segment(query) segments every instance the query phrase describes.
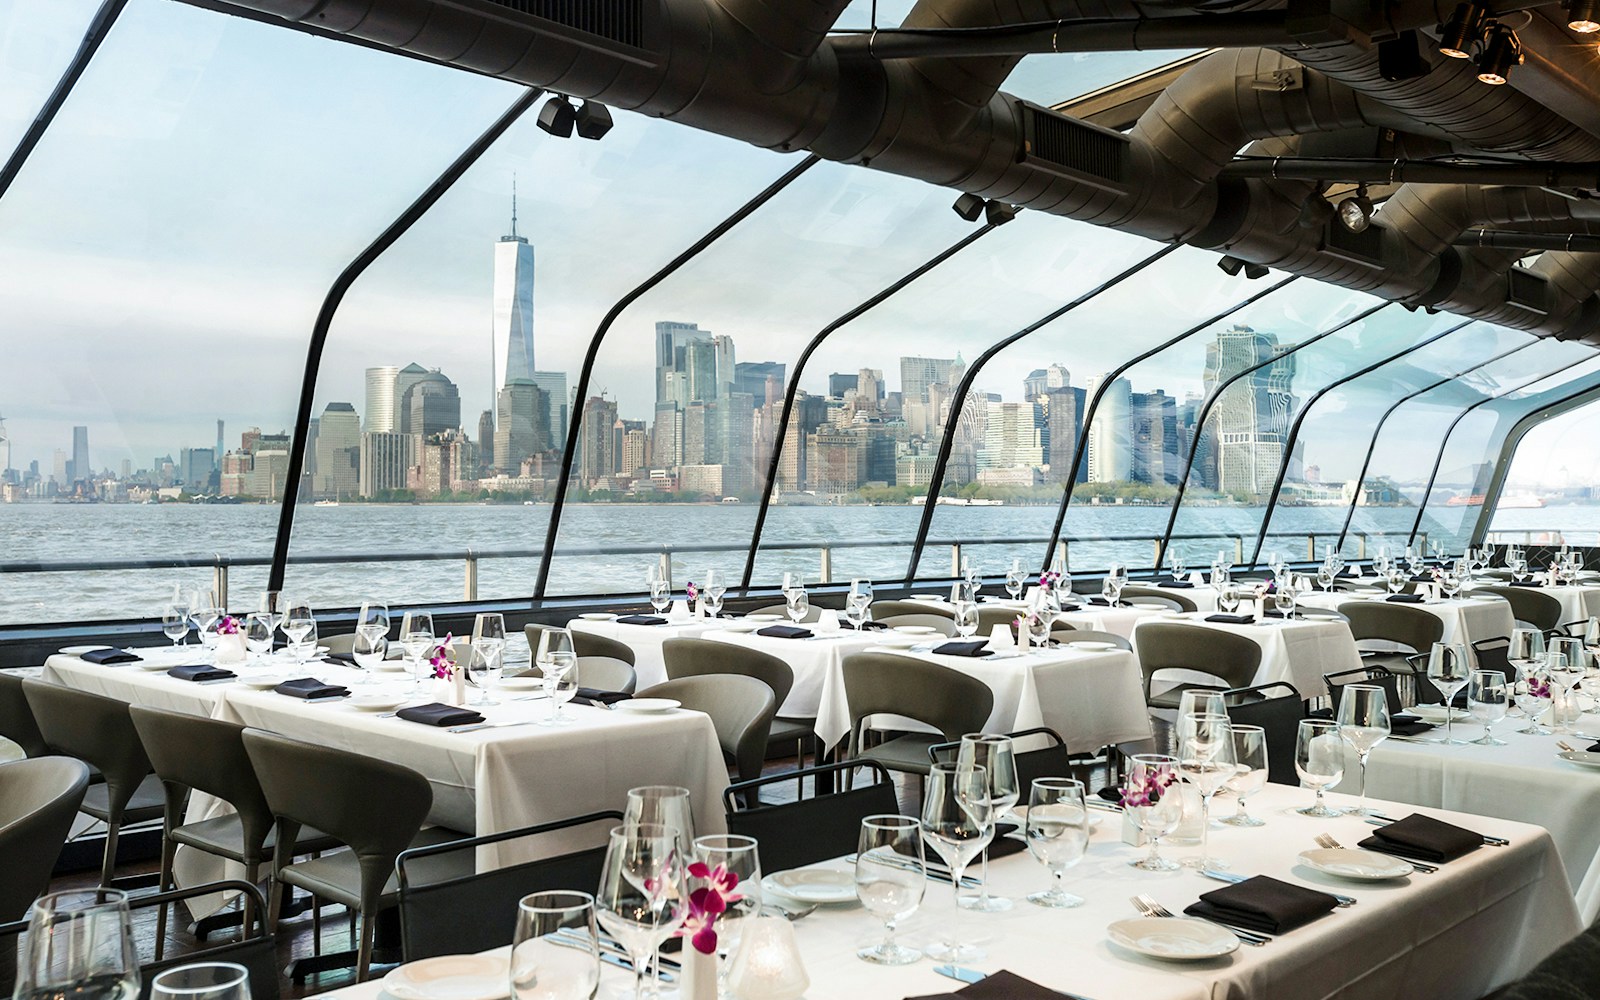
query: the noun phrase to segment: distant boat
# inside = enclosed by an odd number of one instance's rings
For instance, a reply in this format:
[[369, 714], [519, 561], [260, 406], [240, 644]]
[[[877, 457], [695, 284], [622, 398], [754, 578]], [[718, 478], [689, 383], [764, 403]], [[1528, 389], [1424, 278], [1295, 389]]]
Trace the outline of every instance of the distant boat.
[[[1501, 497], [1497, 503], [1497, 509], [1537, 509], [1545, 507], [1544, 499], [1532, 494], [1509, 494]], [[1456, 495], [1447, 501], [1447, 507], [1478, 507], [1483, 505], [1486, 499], [1484, 494]]]
[[339, 507], [340, 505], [339, 500], [323, 500], [314, 501], [313, 507]]

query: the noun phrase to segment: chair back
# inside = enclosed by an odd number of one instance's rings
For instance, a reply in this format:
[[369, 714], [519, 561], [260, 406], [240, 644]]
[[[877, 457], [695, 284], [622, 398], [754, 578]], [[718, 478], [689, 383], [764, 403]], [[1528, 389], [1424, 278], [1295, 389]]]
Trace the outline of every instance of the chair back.
[[1154, 674], [1167, 668], [1202, 672], [1219, 678], [1221, 688], [1242, 688], [1254, 678], [1260, 663], [1261, 647], [1247, 636], [1197, 625], [1169, 622], [1152, 622], [1138, 627], [1136, 637], [1146, 696], [1150, 695]]
[[[606, 811], [500, 833], [405, 850], [397, 858], [398, 904], [404, 962], [441, 955], [478, 953], [504, 945], [507, 928], [515, 926], [519, 901], [529, 893], [572, 888], [590, 890], [599, 883], [608, 844], [608, 829], [624, 820], [621, 811]], [[427, 878], [431, 858], [474, 851], [481, 847], [595, 824], [592, 847], [473, 874], [437, 879]]]
[[774, 655], [744, 646], [702, 638], [670, 638], [662, 643], [666, 674], [669, 679], [710, 675], [743, 675], [763, 681], [772, 690], [776, 705], [781, 706], [787, 698], [794, 682], [793, 670], [788, 663]]
[[23, 679], [20, 675], [0, 670], [0, 736], [11, 740], [19, 745], [27, 757], [39, 757], [49, 753], [49, 749], [39, 728], [24, 692]]
[[107, 792], [107, 809], [114, 814], [120, 814], [152, 768], [125, 702], [38, 679], [26, 679], [22, 684], [43, 738], [53, 750], [82, 760], [98, 769], [104, 776]]
[[[1015, 742], [1032, 741], [1036, 738], [1044, 740], [1047, 745], [1030, 750], [1014, 751], [1013, 758], [1017, 773], [1020, 805], [1027, 806], [1033, 780], [1050, 777], [1069, 778], [1075, 777], [1071, 756], [1061, 735], [1048, 727], [1037, 728], [1006, 734]], [[960, 741], [932, 745], [929, 749], [930, 761], [934, 763], [957, 760]]]
[[1068, 643], [1079, 641], [1092, 641], [1112, 643], [1122, 650], [1131, 652], [1133, 648], [1131, 641], [1126, 637], [1114, 633], [1098, 630], [1080, 629], [1058, 622], [1052, 627], [1051, 638], [1059, 642]]
[[741, 780], [750, 780], [760, 775], [777, 703], [771, 687], [758, 678], [733, 674], [709, 674], [679, 677], [639, 692], [639, 696], [676, 699], [686, 708], [705, 713], [711, 720], [723, 752], [734, 759]]
[[[753, 837], [758, 841], [764, 871], [788, 870], [854, 852], [858, 844], [861, 820], [870, 815], [899, 813], [895, 792], [888, 770], [874, 761], [849, 760], [796, 771], [788, 771], [731, 785], [723, 792], [728, 833]], [[843, 790], [776, 804], [759, 802], [759, 789], [767, 785], [830, 774], [835, 775], [862, 767], [872, 772], [874, 780]]]
[[[601, 656], [590, 657], [579, 655], [574, 662], [573, 677], [578, 686], [604, 691], [631, 694], [635, 693], [637, 681], [635, 669], [625, 662], [611, 657]], [[533, 663], [519, 676], [536, 678], [543, 677], [542, 670], [537, 663]]]
[[[787, 614], [787, 605], [782, 603], [757, 608], [747, 613], [752, 614], [775, 615], [783, 619], [787, 623], [791, 621]], [[822, 610], [821, 606], [813, 600], [809, 602], [807, 615], [802, 619], [802, 623], [809, 623], [818, 621]], [[877, 605], [873, 605], [875, 616]]]
[[580, 657], [608, 657], [622, 662], [631, 667], [636, 666], [636, 653], [626, 642], [583, 630], [572, 630], [575, 654]]
[[934, 615], [953, 620], [953, 608], [946, 604], [923, 601], [895, 600], [882, 600], [871, 603], [871, 613], [874, 621], [880, 622], [889, 617], [896, 617], [904, 615]]
[[1477, 669], [1498, 671], [1505, 675], [1508, 684], [1514, 684], [1517, 679], [1517, 670], [1509, 659], [1510, 638], [1502, 636], [1475, 641], [1471, 645], [1476, 657]]
[[1152, 603], [1160, 603], [1169, 610], [1189, 612], [1198, 611], [1198, 607], [1194, 601], [1178, 592], [1134, 585], [1123, 586], [1120, 595], [1122, 600], [1127, 601], [1135, 599]]
[[1556, 629], [1561, 624], [1562, 606], [1560, 600], [1536, 588], [1512, 586], [1479, 587], [1475, 593], [1497, 595], [1507, 600], [1511, 607], [1515, 619], [1545, 631]]
[[31, 904], [47, 886], [87, 786], [89, 773], [84, 762], [67, 757], [44, 757], [0, 764], [0, 922], [24, 918]]
[[1428, 651], [1434, 642], [1440, 641], [1443, 631], [1443, 623], [1440, 618], [1419, 608], [1383, 601], [1345, 601], [1336, 608], [1348, 621], [1353, 638], [1358, 642], [1365, 640], [1378, 640], [1399, 643], [1418, 653]]
[[956, 635], [955, 619], [936, 614], [919, 613], [896, 615], [884, 618], [874, 618], [875, 621], [890, 627], [911, 626], [931, 627], [947, 637]]
[[862, 652], [844, 656], [842, 670], [851, 725], [852, 746], [859, 742], [859, 731], [864, 719], [877, 714], [891, 714], [908, 717], [938, 730], [946, 740], [959, 738], [962, 734], [981, 731], [993, 708], [993, 691], [985, 682], [955, 669], [916, 658], [880, 652]]
[[992, 634], [993, 628], [997, 625], [1010, 626], [1015, 635], [1014, 622], [1019, 615], [1018, 611], [1011, 608], [997, 607], [989, 605], [980, 605], [978, 612], [979, 619], [978, 634], [985, 636]]
[[1229, 690], [1223, 694], [1230, 721], [1238, 724], [1260, 726], [1264, 729], [1268, 758], [1268, 780], [1274, 783], [1296, 785], [1300, 782], [1294, 767], [1298, 722], [1307, 716], [1304, 702], [1294, 686], [1284, 682], [1273, 682], [1268, 684]]
[[1364, 667], [1322, 675], [1328, 688], [1332, 704], [1332, 717], [1336, 719], [1342, 696], [1342, 688], [1349, 684], [1360, 684], [1375, 685], [1384, 689], [1391, 714], [1400, 712], [1402, 704], [1398, 675], [1386, 667], [1379, 665], [1370, 665]]
[[[168, 791], [169, 806], [182, 801], [182, 790], [195, 789], [230, 803], [240, 818], [243, 836], [243, 856], [258, 859], [274, 819], [242, 740], [243, 725], [165, 709], [130, 705], [130, 715], [156, 773]], [[182, 820], [169, 809], [168, 820], [175, 824]]]

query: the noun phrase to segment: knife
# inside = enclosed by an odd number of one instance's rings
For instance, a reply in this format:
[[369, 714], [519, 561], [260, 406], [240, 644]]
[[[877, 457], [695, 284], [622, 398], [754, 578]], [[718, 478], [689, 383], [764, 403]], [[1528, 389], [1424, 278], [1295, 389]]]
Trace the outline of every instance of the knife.
[[467, 733], [487, 729], [515, 727], [534, 724], [534, 720], [519, 720], [495, 723], [491, 722], [484, 722], [447, 728], [447, 732], [454, 733]]
[[[1248, 876], [1211, 869], [1202, 869], [1200, 872], [1203, 876], [1231, 884], [1237, 884], [1248, 880]], [[1339, 907], [1348, 907], [1357, 904], [1356, 898], [1335, 893], [1326, 893], [1335, 898]]]
[[[967, 984], [974, 984], [986, 979], [988, 974], [969, 968], [949, 964], [934, 966], [934, 972]], [[1059, 995], [1069, 1000], [1088, 1000], [1088, 998], [1075, 994], [1057, 991]]]
[[[1397, 821], [1382, 813], [1374, 813], [1367, 821], [1371, 825], [1382, 827]], [[1490, 846], [1510, 846], [1510, 840], [1486, 835], [1480, 835], [1484, 844]]]

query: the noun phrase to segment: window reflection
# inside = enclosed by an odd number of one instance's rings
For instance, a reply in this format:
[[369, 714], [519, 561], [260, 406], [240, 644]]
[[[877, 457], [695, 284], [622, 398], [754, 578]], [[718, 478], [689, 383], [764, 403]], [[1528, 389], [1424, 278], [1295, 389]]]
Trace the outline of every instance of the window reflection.
[[5, 83], [0, 89], [0, 162], [10, 155], [65, 72], [100, 5], [100, 0], [0, 0], [0, 79]]
[[1535, 425], [1518, 443], [1490, 521], [1488, 540], [1498, 543], [1600, 545], [1600, 449], [1600, 402], [1590, 402]]

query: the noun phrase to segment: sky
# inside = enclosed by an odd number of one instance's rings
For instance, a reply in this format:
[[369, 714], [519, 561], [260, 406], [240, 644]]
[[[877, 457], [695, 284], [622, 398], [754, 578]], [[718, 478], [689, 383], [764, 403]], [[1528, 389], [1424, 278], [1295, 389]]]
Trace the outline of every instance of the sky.
[[[283, 430], [293, 423], [309, 333], [326, 292], [340, 271], [519, 95], [519, 87], [160, 0], [133, 0], [0, 208], [0, 338], [7, 350], [1, 405], [17, 466], [70, 448], [72, 425], [90, 425], [93, 464], [109, 468], [212, 443], [220, 417], [233, 447], [246, 426]], [[535, 341], [539, 368], [566, 371], [574, 385], [585, 348], [610, 306], [799, 160], [684, 127], [617, 111], [615, 128], [600, 142], [547, 137], [527, 114], [349, 291], [332, 324], [313, 409], [342, 400], [364, 409], [362, 369], [379, 364], [436, 366], [460, 385], [468, 430], [491, 399], [489, 317], [493, 244], [508, 228], [515, 177], [521, 230], [536, 246]], [[954, 192], [878, 172], [825, 163], [809, 170], [751, 218], [619, 315], [599, 353], [592, 387], [618, 399], [623, 416], [646, 417], [653, 395], [652, 325], [668, 318], [734, 336], [740, 360], [789, 363], [821, 328], [976, 228], [949, 211]], [[974, 357], [1159, 248], [1140, 238], [1027, 212], [829, 338], [801, 377], [802, 389], [824, 391], [828, 372], [880, 367], [895, 390], [901, 354]], [[1210, 253], [1185, 248], [994, 357], [975, 387], [1016, 399], [1027, 371], [1060, 362], [1079, 384], [1260, 290], [1262, 283], [1222, 275]], [[0, 151], [9, 149], [59, 75], [96, 5], [86, 0], [0, 0]], [[1024, 59], [1006, 89], [1048, 104], [1172, 59], [1170, 52]], [[1348, 315], [1364, 297], [1303, 282], [1253, 309], [1249, 321], [1296, 341]], [[1356, 328], [1307, 361], [1307, 371], [1349, 372], [1337, 345], [1368, 351], [1426, 335], [1429, 319]], [[1129, 373], [1137, 390], [1198, 391], [1204, 336]], [[895, 23], [910, 4], [885, 2], [879, 20]], [[866, 26], [865, 2], [853, 4], [842, 25]]]

